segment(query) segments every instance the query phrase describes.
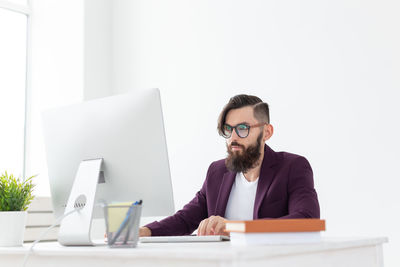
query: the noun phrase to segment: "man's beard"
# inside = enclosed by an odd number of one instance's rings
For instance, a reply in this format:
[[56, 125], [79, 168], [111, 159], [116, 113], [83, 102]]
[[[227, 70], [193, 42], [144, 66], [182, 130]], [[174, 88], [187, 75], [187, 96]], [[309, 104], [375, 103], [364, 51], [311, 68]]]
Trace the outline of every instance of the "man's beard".
[[[233, 141], [229, 147], [227, 144], [227, 149], [228, 155], [225, 161], [226, 166], [230, 171], [235, 172], [241, 172], [245, 173], [256, 166], [260, 158], [261, 154], [260, 150], [262, 137], [262, 131], [257, 139], [255, 144], [249, 145], [247, 149], [242, 145], [241, 145]], [[232, 144], [241, 147], [242, 149], [241, 151], [233, 152], [231, 148]]]

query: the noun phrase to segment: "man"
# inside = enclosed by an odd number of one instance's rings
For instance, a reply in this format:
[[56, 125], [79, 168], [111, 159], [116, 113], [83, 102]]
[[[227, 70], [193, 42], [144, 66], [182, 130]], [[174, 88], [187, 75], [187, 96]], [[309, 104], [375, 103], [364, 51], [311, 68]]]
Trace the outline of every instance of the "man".
[[151, 223], [140, 229], [140, 236], [186, 235], [191, 233], [198, 227], [198, 235], [226, 235], [225, 228], [225, 220], [244, 220], [278, 218], [319, 218], [319, 204], [313, 182], [313, 173], [310, 165], [304, 157], [285, 152], [275, 152], [264, 143], [273, 135], [273, 127], [270, 123], [268, 104], [263, 102], [259, 97], [248, 95], [238, 95], [231, 98], [220, 114], [218, 124], [218, 131], [226, 140], [228, 154], [226, 159], [213, 162], [209, 167], [205, 181], [201, 189], [191, 201], [175, 214], [160, 221]]

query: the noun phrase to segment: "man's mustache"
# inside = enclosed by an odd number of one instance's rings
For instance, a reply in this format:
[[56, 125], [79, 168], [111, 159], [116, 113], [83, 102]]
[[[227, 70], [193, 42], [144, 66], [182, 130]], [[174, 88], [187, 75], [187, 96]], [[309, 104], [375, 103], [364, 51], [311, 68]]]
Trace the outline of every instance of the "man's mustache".
[[232, 146], [238, 146], [244, 149], [245, 147], [245, 146], [240, 144], [235, 141], [233, 141], [229, 146], [230, 149], [232, 149]]

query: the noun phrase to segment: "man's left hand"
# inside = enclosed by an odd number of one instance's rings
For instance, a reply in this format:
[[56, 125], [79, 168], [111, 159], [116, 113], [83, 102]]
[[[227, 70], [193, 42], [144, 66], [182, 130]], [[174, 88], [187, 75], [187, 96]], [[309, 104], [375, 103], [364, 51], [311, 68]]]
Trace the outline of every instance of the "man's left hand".
[[225, 218], [218, 216], [210, 216], [210, 217], [200, 222], [197, 235], [201, 236], [204, 235], [228, 235], [225, 231]]

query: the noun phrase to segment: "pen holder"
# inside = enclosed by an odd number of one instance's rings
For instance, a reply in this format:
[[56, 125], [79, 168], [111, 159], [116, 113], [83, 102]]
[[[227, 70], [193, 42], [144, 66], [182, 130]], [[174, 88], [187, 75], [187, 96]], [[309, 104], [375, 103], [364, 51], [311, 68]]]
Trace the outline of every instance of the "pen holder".
[[107, 236], [107, 242], [109, 247], [114, 248], [132, 247], [136, 247], [138, 241], [139, 235], [139, 226], [141, 214], [142, 205], [131, 205], [119, 204], [117, 205], [108, 205], [104, 207], [104, 212], [106, 224]]

